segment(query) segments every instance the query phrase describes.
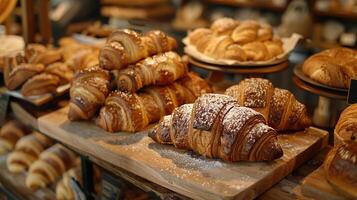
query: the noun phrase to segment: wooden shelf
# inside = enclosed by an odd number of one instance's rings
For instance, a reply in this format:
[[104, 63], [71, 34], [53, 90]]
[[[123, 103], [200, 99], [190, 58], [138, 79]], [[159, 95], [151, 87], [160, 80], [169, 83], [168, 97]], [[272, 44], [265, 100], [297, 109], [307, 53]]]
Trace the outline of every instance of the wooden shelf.
[[238, 7], [247, 8], [261, 9], [279, 12], [283, 12], [286, 8], [286, 5], [282, 6], [275, 5], [271, 3], [268, 3], [260, 1], [244, 1], [226, 0], [205, 0], [208, 2], [214, 4], [218, 4], [222, 5]]
[[317, 9], [314, 9], [314, 12], [315, 16], [322, 17], [326, 17], [339, 18], [343, 19], [352, 20], [354, 21], [357, 20], [357, 12], [353, 12], [344, 10], [335, 10], [321, 11]]

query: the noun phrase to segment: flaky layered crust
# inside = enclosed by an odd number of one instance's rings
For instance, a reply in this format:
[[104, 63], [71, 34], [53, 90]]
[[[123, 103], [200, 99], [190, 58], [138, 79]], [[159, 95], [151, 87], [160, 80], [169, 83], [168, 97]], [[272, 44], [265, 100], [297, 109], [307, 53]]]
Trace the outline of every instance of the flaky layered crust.
[[357, 76], [357, 51], [352, 49], [345, 48], [339, 47], [341, 48], [336, 48], [325, 50], [316, 54], [308, 58], [304, 63], [302, 67], [303, 73], [310, 77], [312, 79], [318, 82], [329, 86], [341, 88], [348, 88], [351, 79]]
[[131, 30], [126, 29], [114, 31], [108, 39], [105, 46], [101, 49], [99, 57], [99, 63], [102, 68], [111, 70], [114, 69], [121, 69], [142, 59], [152, 55], [165, 52], [170, 51], [177, 48], [177, 44], [175, 40], [167, 35], [163, 32], [156, 30], [147, 32], [143, 35]]
[[234, 97], [238, 101], [240, 105], [249, 107], [263, 114], [269, 125], [278, 131], [293, 130], [300, 130], [308, 127], [311, 123], [311, 121], [305, 106], [295, 99], [294, 95], [286, 89], [275, 88], [269, 80], [258, 78], [250, 78], [242, 81], [237, 85], [232, 86], [226, 90], [225, 94]]
[[156, 126], [149, 132], [149, 136], [158, 143], [167, 144], [172, 144], [176, 147], [182, 149], [192, 150], [201, 155], [213, 158], [220, 158], [226, 161], [234, 162], [237, 161], [269, 161], [281, 157], [283, 154], [282, 150], [277, 141], [277, 134], [275, 130], [265, 124], [265, 119], [261, 114], [249, 108], [239, 106], [236, 100], [229, 96], [216, 94], [205, 94], [196, 100], [194, 104], [186, 104], [175, 109], [172, 115], [166, 117]]

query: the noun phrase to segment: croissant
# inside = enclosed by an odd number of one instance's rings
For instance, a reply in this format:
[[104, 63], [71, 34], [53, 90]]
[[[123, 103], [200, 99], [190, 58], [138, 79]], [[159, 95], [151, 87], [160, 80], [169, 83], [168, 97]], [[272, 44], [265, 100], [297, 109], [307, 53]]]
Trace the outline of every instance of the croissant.
[[284, 89], [274, 88], [272, 84], [269, 80], [258, 78], [250, 78], [242, 81], [237, 85], [232, 86], [226, 90], [225, 94], [233, 97], [237, 100], [240, 105], [252, 108], [257, 111], [263, 114], [269, 125], [275, 129], [279, 131], [292, 130], [299, 130], [303, 129], [307, 127], [312, 123], [308, 115], [306, 107], [298, 101], [297, 101], [292, 93]]
[[80, 181], [81, 179], [81, 174], [80, 167], [74, 167], [63, 174], [62, 179], [57, 183], [56, 190], [56, 199], [59, 200], [74, 200], [75, 198], [75, 194], [73, 190], [70, 182], [71, 178], [73, 178], [77, 181]]
[[134, 92], [138, 90], [144, 86], [151, 85], [167, 85], [184, 76], [187, 72], [187, 65], [177, 53], [173, 52], [168, 52], [151, 57], [149, 57], [134, 65], [130, 66], [127, 68], [119, 71], [117, 82], [117, 86], [120, 91], [125, 91]]
[[31, 189], [36, 189], [45, 187], [54, 182], [65, 172], [72, 167], [75, 163], [76, 157], [74, 153], [65, 147], [60, 144], [55, 144], [41, 153], [38, 160], [31, 164], [28, 174], [26, 178], [26, 186]]
[[158, 30], [154, 31], [150, 31], [142, 35], [141, 35], [134, 31], [125, 29], [123, 30], [118, 30], [112, 32], [105, 45], [100, 51], [99, 60], [100, 66], [105, 69], [111, 70], [112, 69], [121, 69], [142, 59], [152, 55], [172, 50], [177, 48], [177, 44], [175, 39], [168, 36], [164, 33]]
[[60, 84], [60, 78], [57, 76], [49, 74], [43, 73], [34, 76], [27, 81], [26, 82], [22, 87], [21, 92], [23, 96], [31, 96], [42, 95], [50, 93], [55, 93], [57, 88]]
[[55, 75], [59, 77], [61, 81], [61, 84], [69, 83], [73, 78], [73, 70], [65, 63], [60, 62], [56, 62], [56, 63], [51, 64], [48, 66], [46, 68], [44, 72], [50, 74]]
[[159, 143], [172, 144], [177, 148], [191, 150], [206, 157], [213, 158], [220, 158], [226, 161], [232, 162], [241, 161], [270, 161], [281, 157], [284, 154], [277, 140], [277, 132], [272, 128], [266, 125], [264, 117], [259, 113], [249, 108], [239, 106], [237, 101], [230, 97], [225, 95], [215, 94], [205, 94], [200, 97], [192, 104], [187, 104], [175, 109], [171, 116], [166, 116], [162, 122], [154, 127], [149, 133], [149, 136], [155, 141]]
[[7, 152], [11, 151], [14, 147], [16, 143], [21, 137], [25, 136], [28, 132], [27, 128], [22, 124], [16, 121], [10, 121], [6, 123], [5, 123], [1, 129], [0, 132], [0, 155], [4, 154]]
[[80, 71], [75, 74], [70, 91], [70, 98], [68, 118], [71, 120], [78, 120], [85, 119], [87, 120], [93, 117], [96, 112], [104, 102], [106, 97], [109, 93], [110, 76], [108, 71], [102, 69], [97, 66], [93, 66], [95, 67], [85, 69]]
[[110, 132], [123, 131], [133, 132], [142, 130], [147, 127], [150, 123], [158, 121], [162, 117], [169, 114], [177, 107], [183, 104], [193, 102], [200, 94], [207, 92], [211, 92], [211, 89], [205, 81], [194, 74], [190, 73], [189, 77], [178, 81], [168, 86], [156, 86], [148, 87], [138, 93], [112, 92], [106, 100], [104, 107], [101, 108], [99, 116], [96, 121], [97, 125]]
[[228, 35], [232, 33], [232, 32], [240, 23], [239, 21], [229, 18], [221, 18], [213, 22], [210, 28], [214, 33], [214, 34], [219, 35]]
[[302, 67], [302, 72], [312, 79], [320, 83], [333, 87], [344, 88], [348, 88], [350, 83], [351, 79], [357, 76], [357, 51], [352, 49], [344, 48], [341, 47], [339, 48], [328, 49], [313, 55], [306, 60], [305, 61]]
[[323, 165], [325, 174], [327, 180], [333, 187], [335, 189], [344, 196], [350, 199], [357, 199], [357, 142], [352, 140], [342, 143], [336, 146], [330, 151], [325, 160]]
[[241, 62], [248, 61], [263, 61], [268, 60], [280, 55], [284, 52], [282, 40], [273, 37], [273, 31], [271, 26], [266, 24], [260, 24], [254, 21], [238, 21], [228, 18], [224, 18], [214, 21], [210, 28], [211, 29], [203, 28], [198, 28], [188, 34], [188, 38], [190, 45], [192, 45], [196, 48], [198, 52], [215, 59], [225, 59], [241, 61]]
[[61, 52], [56, 50], [48, 49], [44, 46], [39, 44], [30, 44], [26, 47], [25, 52], [25, 56], [27, 60], [28, 63], [35, 64], [41, 64], [45, 65], [45, 66], [58, 61], [62, 60], [62, 56]]
[[335, 127], [334, 133], [335, 135], [335, 141], [334, 139], [335, 144], [341, 142], [343, 142], [351, 140], [355, 140], [357, 137], [357, 104], [353, 104], [348, 107], [342, 112], [338, 121]]
[[49, 147], [53, 144], [53, 141], [47, 137], [37, 132], [33, 132], [32, 134], [27, 135], [23, 137], [16, 143], [14, 151], [7, 156], [7, 167], [11, 173], [19, 173], [27, 170], [32, 163], [37, 160], [40, 153]]
[[43, 64], [37, 64], [21, 63], [20, 65], [16, 66], [11, 69], [8, 69], [12, 67], [7, 65], [6, 64], [4, 71], [5, 84], [8, 89], [13, 90], [17, 88], [23, 84], [26, 81], [33, 76], [44, 71], [45, 68]]
[[253, 21], [247, 21], [243, 22], [238, 26], [234, 29], [231, 36], [234, 41], [235, 42], [239, 44], [244, 44], [252, 42], [256, 40], [257, 40], [258, 34], [258, 30], [260, 27], [260, 26], [257, 22]]

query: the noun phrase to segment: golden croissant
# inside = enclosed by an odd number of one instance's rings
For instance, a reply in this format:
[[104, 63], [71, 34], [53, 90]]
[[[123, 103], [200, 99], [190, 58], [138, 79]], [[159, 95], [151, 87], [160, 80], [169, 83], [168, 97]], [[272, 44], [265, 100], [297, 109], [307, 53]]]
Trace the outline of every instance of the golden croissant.
[[41, 153], [38, 160], [31, 164], [28, 174], [26, 178], [26, 186], [31, 189], [43, 188], [54, 182], [63, 175], [62, 174], [74, 166], [76, 158], [75, 154], [71, 151], [65, 147], [60, 144], [56, 144]]
[[33, 132], [32, 134], [27, 135], [23, 137], [16, 143], [15, 148], [13, 152], [11, 152], [7, 158], [7, 167], [11, 173], [19, 173], [27, 170], [32, 163], [37, 160], [41, 152], [42, 152], [53, 144], [53, 141], [47, 137], [37, 132]]
[[109, 132], [124, 131], [133, 132], [142, 130], [147, 127], [150, 123], [158, 121], [162, 117], [172, 112], [177, 107], [183, 104], [192, 102], [200, 95], [207, 92], [211, 92], [211, 89], [205, 81], [193, 73], [189, 73], [188, 77], [185, 78], [167, 86], [154, 86], [148, 87], [137, 93], [114, 92], [109, 95], [105, 102], [105, 105], [101, 108], [99, 116], [96, 121], [99, 126]]
[[164, 144], [172, 144], [177, 148], [191, 150], [206, 157], [213, 158], [219, 158], [229, 162], [244, 161], [270, 161], [281, 157], [283, 152], [278, 142], [276, 131], [267, 125], [263, 115], [249, 108], [239, 106], [237, 101], [230, 96], [217, 94], [205, 94], [200, 97], [192, 104], [186, 104], [175, 109], [173, 113], [165, 118], [149, 132], [149, 136], [156, 142]]
[[102, 68], [110, 70], [115, 69], [121, 69], [142, 59], [152, 55], [169, 51], [173, 50], [177, 48], [177, 44], [175, 39], [166, 35], [165, 33], [158, 30], [148, 32], [143, 35], [131, 30], [126, 29], [122, 30], [117, 30], [112, 32], [105, 45], [100, 51], [99, 60], [100, 65]]
[[14, 148], [16, 143], [19, 139], [27, 134], [29, 132], [26, 126], [17, 121], [7, 121], [2, 127], [0, 131], [0, 155], [4, 154], [10, 151]]
[[92, 118], [96, 112], [104, 102], [109, 92], [110, 76], [108, 71], [102, 69], [97, 66], [92, 67], [84, 69], [76, 73], [74, 77], [70, 91], [70, 98], [68, 118], [71, 120], [80, 120], [82, 119], [87, 120]]
[[125, 91], [134, 92], [145, 86], [152, 85], [167, 85], [172, 83], [178, 79], [183, 77], [187, 72], [187, 65], [177, 53], [173, 52], [167, 52], [162, 54], [156, 55], [152, 57], [149, 57], [129, 67], [119, 71], [117, 79], [117, 88], [121, 91]]
[[226, 90], [225, 94], [234, 97], [240, 105], [252, 108], [257, 111], [263, 114], [269, 125], [279, 131], [290, 130], [300, 130], [308, 127], [312, 123], [308, 115], [306, 107], [298, 101], [297, 101], [292, 93], [286, 90], [278, 88], [274, 88], [273, 84], [268, 79], [254, 78], [242, 80], [238, 85], [232, 86]]

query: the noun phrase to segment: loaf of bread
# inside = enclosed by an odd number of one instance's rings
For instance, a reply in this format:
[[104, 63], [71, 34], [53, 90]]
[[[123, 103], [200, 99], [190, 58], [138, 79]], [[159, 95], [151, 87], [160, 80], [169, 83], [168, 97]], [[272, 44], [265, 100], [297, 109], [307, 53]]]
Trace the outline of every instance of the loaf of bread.
[[334, 134], [334, 143], [337, 144], [348, 141], [357, 139], [357, 104], [353, 104], [348, 107], [342, 112], [338, 121], [335, 127]]
[[334, 147], [328, 154], [324, 163], [324, 170], [326, 178], [331, 185], [340, 193], [350, 199], [357, 199], [357, 141], [347, 141], [346, 143], [342, 143]]
[[304, 63], [302, 67], [303, 73], [309, 77], [313, 80], [325, 85], [333, 87], [342, 88], [348, 88], [350, 83], [350, 79], [357, 77], [357, 51], [352, 49], [344, 48], [340, 47], [338, 48], [328, 49], [313, 55], [307, 59]]

